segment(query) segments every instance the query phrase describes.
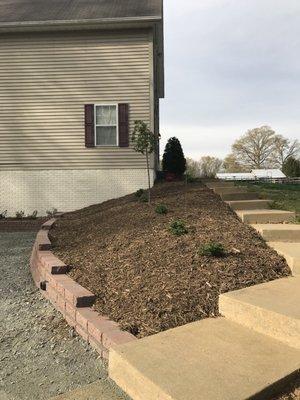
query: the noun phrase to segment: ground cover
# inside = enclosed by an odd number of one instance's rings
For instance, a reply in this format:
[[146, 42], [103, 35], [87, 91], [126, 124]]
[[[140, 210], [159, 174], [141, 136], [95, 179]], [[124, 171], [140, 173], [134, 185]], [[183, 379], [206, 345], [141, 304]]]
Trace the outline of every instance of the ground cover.
[[[97, 299], [95, 306], [96, 310], [121, 324], [122, 328], [129, 331], [138, 337], [142, 337], [207, 317], [218, 316], [218, 299], [219, 293], [237, 289], [289, 275], [290, 271], [284, 259], [266, 245], [252, 228], [242, 223], [224, 202], [210, 190], [199, 183], [187, 185], [181, 182], [156, 185], [152, 193], [153, 202], [151, 206], [139, 200], [133, 195], [110, 201], [67, 214], [59, 220], [50, 234], [56, 255], [72, 267], [70, 274], [77, 281], [96, 295]], [[221, 257], [210, 256], [207, 245], [212, 244], [211, 249], [218, 252]], [[162, 203], [167, 209], [166, 213], [157, 213]], [[222, 246], [215, 246], [219, 242]], [[176, 236], [179, 231], [182, 235]]]

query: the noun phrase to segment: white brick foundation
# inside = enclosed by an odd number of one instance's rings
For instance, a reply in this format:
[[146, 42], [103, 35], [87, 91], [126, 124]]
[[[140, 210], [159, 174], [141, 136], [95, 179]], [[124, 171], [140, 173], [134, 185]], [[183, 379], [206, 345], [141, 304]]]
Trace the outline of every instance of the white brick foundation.
[[[37, 209], [39, 216], [45, 215], [47, 210], [55, 208], [61, 211], [70, 211], [75, 210], [111, 199], [120, 197], [135, 192], [138, 188], [147, 188], [147, 171], [140, 169], [120, 170], [113, 169], [109, 170], [53, 170], [31, 171], [0, 171], [0, 212], [8, 209], [8, 214], [13, 217], [16, 211], [23, 210], [27, 215]], [[151, 179], [153, 184], [155, 172], [151, 169]]]

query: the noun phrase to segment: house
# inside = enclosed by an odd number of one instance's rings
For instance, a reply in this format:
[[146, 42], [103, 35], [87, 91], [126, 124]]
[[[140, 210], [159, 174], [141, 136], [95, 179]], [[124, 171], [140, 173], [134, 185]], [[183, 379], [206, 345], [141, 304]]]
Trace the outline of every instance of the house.
[[253, 180], [256, 178], [250, 173], [219, 173], [215, 176], [219, 179], [224, 180], [237, 180], [242, 181]]
[[[159, 133], [159, 99], [164, 97], [163, 0], [0, 0], [0, 210], [8, 210], [11, 216], [19, 209], [29, 213], [36, 209], [43, 216], [47, 209], [56, 208], [61, 211], [69, 211], [128, 194], [147, 185], [147, 179], [145, 158], [134, 151], [130, 138], [135, 120], [142, 120], [148, 123], [152, 131]], [[151, 161], [151, 177], [153, 183], [159, 155], [154, 154]]]
[[286, 175], [279, 169], [253, 169], [251, 172], [255, 179], [260, 180], [260, 179], [267, 180], [281, 180], [286, 179]]
[[252, 180], [254, 181], [258, 180], [279, 181], [286, 179], [285, 175], [281, 170], [277, 169], [255, 169], [248, 173], [245, 172], [241, 173], [219, 173], [215, 176], [219, 179], [224, 180], [231, 180], [248, 181]]

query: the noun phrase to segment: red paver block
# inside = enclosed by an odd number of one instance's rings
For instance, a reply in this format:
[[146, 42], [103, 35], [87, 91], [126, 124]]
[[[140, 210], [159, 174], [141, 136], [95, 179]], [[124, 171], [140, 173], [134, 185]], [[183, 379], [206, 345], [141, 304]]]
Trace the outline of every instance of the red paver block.
[[75, 329], [78, 334], [86, 341], [88, 342], [88, 335], [87, 331], [84, 330], [80, 325], [76, 324]]
[[74, 306], [67, 302], [65, 302], [65, 308], [66, 314], [70, 317], [76, 322], [76, 308]]
[[115, 322], [111, 321], [107, 318], [98, 314], [95, 318], [89, 321], [88, 322], [88, 333], [92, 336], [98, 341], [102, 343], [102, 336], [104, 332], [106, 332], [119, 329], [119, 325]]
[[55, 256], [52, 252], [48, 251], [40, 251], [38, 253], [40, 261], [49, 271], [52, 274], [65, 274], [68, 272], [69, 268], [68, 266]]
[[76, 323], [80, 324], [84, 330], [88, 331], [88, 323], [98, 319], [99, 318], [99, 314], [91, 308], [89, 307], [85, 307], [87, 308], [78, 308], [76, 311]]
[[50, 219], [49, 221], [47, 221], [43, 224], [41, 229], [44, 230], [49, 230], [54, 226], [52, 225], [56, 222], [56, 218], [54, 218]]
[[61, 296], [57, 294], [56, 307], [58, 310], [59, 311], [64, 315], [65, 315], [66, 311], [66, 303], [64, 297]]
[[79, 308], [82, 307], [89, 307], [93, 305], [96, 299], [95, 295], [75, 282], [75, 281], [70, 280], [73, 282], [64, 286], [65, 292], [65, 299], [70, 303]]
[[65, 314], [65, 319], [68, 325], [74, 328], [75, 328], [76, 324], [75, 320], [70, 316], [67, 314]]
[[89, 334], [88, 342], [92, 348], [98, 352], [101, 357], [104, 350], [104, 348], [102, 344], [90, 335]]
[[137, 340], [137, 338], [128, 332], [122, 331], [119, 329], [115, 330], [111, 330], [106, 332], [103, 332], [102, 339], [102, 343], [104, 348], [109, 349], [113, 346], [123, 344]]
[[52, 246], [48, 236], [48, 232], [43, 230], [40, 230], [37, 235], [37, 239], [38, 249], [41, 251], [47, 251], [51, 250]]
[[50, 301], [56, 303], [57, 299], [57, 291], [52, 286], [48, 286], [47, 284], [47, 290], [46, 290], [49, 297]]

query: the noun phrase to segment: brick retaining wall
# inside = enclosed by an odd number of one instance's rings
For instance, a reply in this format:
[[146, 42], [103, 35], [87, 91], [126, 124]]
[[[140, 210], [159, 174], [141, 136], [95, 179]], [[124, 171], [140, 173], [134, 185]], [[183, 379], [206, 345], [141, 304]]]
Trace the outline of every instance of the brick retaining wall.
[[67, 275], [69, 268], [50, 251], [52, 247], [49, 238], [48, 233], [55, 223], [55, 219], [51, 219], [42, 225], [42, 229], [38, 232], [33, 249], [30, 262], [31, 272], [35, 283], [42, 293], [64, 317], [67, 323], [85, 340], [98, 352], [103, 359], [107, 359], [109, 354], [109, 349], [114, 345], [122, 344], [138, 339], [127, 332], [122, 331], [117, 323], [98, 313], [92, 308], [95, 300], [95, 295], [81, 286]]

